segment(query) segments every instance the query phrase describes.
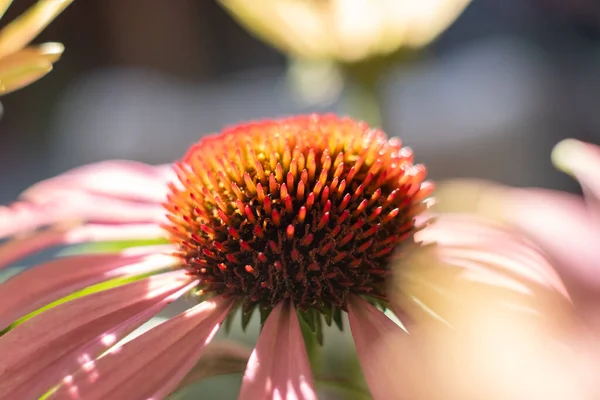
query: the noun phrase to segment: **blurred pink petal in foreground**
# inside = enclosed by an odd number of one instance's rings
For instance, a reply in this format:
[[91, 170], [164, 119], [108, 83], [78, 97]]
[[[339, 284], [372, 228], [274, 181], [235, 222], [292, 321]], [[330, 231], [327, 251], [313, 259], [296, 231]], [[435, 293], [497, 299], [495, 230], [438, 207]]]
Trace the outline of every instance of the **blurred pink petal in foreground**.
[[572, 140], [567, 140], [556, 146], [553, 154], [555, 163], [559, 168], [577, 178], [582, 185], [585, 195], [584, 199], [569, 194], [539, 189], [515, 189], [509, 192], [504, 216], [524, 231], [540, 244], [544, 249], [562, 265], [566, 267], [564, 273], [574, 276], [584, 284], [594, 285], [600, 291], [600, 216], [600, 148], [594, 145]]
[[440, 200], [441, 210], [446, 212], [465, 211], [482, 215], [514, 226], [536, 243], [555, 261], [561, 275], [569, 280], [575, 280], [581, 285], [593, 290], [600, 290], [600, 246], [598, 246], [600, 235], [600, 147], [571, 139], [558, 143], [553, 152], [553, 161], [558, 168], [574, 176], [582, 185], [585, 197], [564, 192], [535, 188], [513, 188], [487, 182], [464, 180], [451, 181], [443, 185], [438, 193]]
[[[407, 398], [435, 400], [576, 399], [595, 400], [599, 393], [594, 374], [598, 365], [598, 349], [590, 332], [573, 311], [571, 303], [564, 297], [565, 289], [548, 262], [526, 236], [507, 226], [471, 215], [459, 217], [447, 215], [417, 235], [426, 242], [437, 241], [439, 245], [431, 246], [428, 250], [410, 255], [405, 268], [398, 271], [395, 283], [403, 289], [394, 291], [398, 303], [411, 316], [410, 337], [388, 333], [387, 338], [373, 342], [369, 352], [380, 358], [380, 368], [395, 371], [397, 376], [406, 376], [412, 383], [403, 385]], [[398, 362], [399, 357], [388, 357], [391, 348], [410, 353], [411, 363]], [[482, 249], [501, 248], [502, 252], [482, 251]]]

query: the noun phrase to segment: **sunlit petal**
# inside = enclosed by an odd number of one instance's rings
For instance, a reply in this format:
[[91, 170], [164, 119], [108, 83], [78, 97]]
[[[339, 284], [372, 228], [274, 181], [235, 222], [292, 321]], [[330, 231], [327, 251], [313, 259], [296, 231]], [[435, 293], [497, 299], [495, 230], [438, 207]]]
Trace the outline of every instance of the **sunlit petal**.
[[[367, 302], [357, 297], [353, 297], [349, 302], [348, 311], [350, 326], [363, 372], [374, 400], [383, 400], [406, 399], [412, 398], [407, 387], [410, 381], [407, 376], [398, 375], [396, 368], [390, 368], [405, 357], [407, 364], [411, 362], [409, 350], [410, 336], [391, 320], [382, 312]], [[389, 340], [390, 346], [385, 354], [381, 350]]]
[[575, 276], [583, 283], [596, 286], [600, 284], [600, 274], [598, 268], [600, 261], [600, 250], [597, 239], [600, 235], [600, 226], [593, 222], [582, 200], [573, 195], [543, 190], [521, 190], [517, 189], [508, 193], [506, 207], [506, 218], [536, 241], [550, 256], [558, 262], [558, 266], [565, 266], [560, 270], [567, 275]]
[[164, 238], [167, 234], [160, 226], [153, 224], [88, 224], [65, 228], [54, 227], [27, 235], [23, 235], [0, 244], [0, 269], [18, 260], [36, 252], [59, 245], [70, 245], [88, 242], [155, 239]]
[[20, 16], [0, 31], [0, 58], [4, 57], [21, 49], [39, 34], [48, 24], [66, 8], [74, 0], [41, 0], [36, 3]]
[[6, 11], [12, 3], [13, 0], [0, 0], [0, 17], [1, 19], [4, 15]]
[[157, 313], [168, 304], [190, 289], [191, 278], [183, 271], [176, 271], [141, 280], [122, 286], [75, 299], [46, 311], [19, 325], [0, 338], [0, 354], [4, 354], [0, 361], [0, 398], [25, 399], [39, 397], [63, 378], [97, 357], [145, 321]]
[[0, 286], [0, 296], [3, 300], [0, 304], [0, 327], [4, 328], [17, 319], [39, 308], [85, 287], [118, 277], [136, 275], [166, 268], [177, 263], [177, 258], [158, 255], [95, 254], [60, 258], [27, 270], [11, 278]]
[[63, 223], [77, 223], [85, 220], [102, 223], [134, 223], [153, 222], [160, 223], [165, 221], [165, 209], [158, 204], [132, 202], [115, 198], [99, 197], [86, 192], [73, 191], [56, 193], [45, 198], [43, 203], [38, 204], [21, 201], [7, 207], [0, 207], [0, 238], [18, 234], [28, 232], [47, 225]]
[[159, 203], [165, 201], [168, 189], [166, 185], [170, 178], [176, 178], [172, 175], [168, 175], [168, 171], [173, 168], [169, 165], [156, 167], [132, 161], [118, 160], [112, 160], [87, 165], [76, 168], [55, 177], [36, 184], [23, 193], [23, 197], [32, 202], [41, 203], [46, 201], [47, 197], [65, 190], [77, 190], [84, 191], [99, 195], [142, 202]]
[[160, 399], [165, 398], [179, 383], [197, 362], [205, 347], [213, 337], [230, 308], [230, 301], [220, 297], [203, 303], [161, 324], [122, 346], [114, 349], [96, 361], [91, 362], [76, 373], [68, 377], [52, 398], [63, 399], [74, 399], [99, 400], [108, 398], [133, 400]]
[[273, 310], [267, 320], [259, 337], [257, 345], [250, 358], [244, 377], [239, 399], [244, 400], [264, 399], [269, 400], [316, 400], [311, 369], [299, 323], [293, 306], [286, 302], [281, 302]]
[[427, 243], [437, 243], [436, 252], [439, 260], [457, 266], [461, 263], [464, 268], [475, 266], [480, 272], [486, 268], [494, 273], [498, 272], [503, 273], [513, 278], [518, 278], [544, 286], [551, 287], [568, 298], [569, 296], [563, 283], [552, 266], [535, 244], [515, 230], [483, 219], [463, 214], [455, 215], [442, 215], [431, 225], [416, 234], [416, 239]]

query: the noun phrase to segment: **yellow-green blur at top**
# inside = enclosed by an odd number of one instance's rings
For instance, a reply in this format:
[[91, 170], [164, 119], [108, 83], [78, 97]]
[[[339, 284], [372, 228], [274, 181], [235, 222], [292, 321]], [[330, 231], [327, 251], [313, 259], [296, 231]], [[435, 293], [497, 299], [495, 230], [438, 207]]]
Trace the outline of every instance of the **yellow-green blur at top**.
[[374, 56], [384, 56], [402, 48], [419, 48], [429, 43], [449, 26], [464, 9], [471, 0], [251, 0], [220, 0], [223, 5], [236, 19], [262, 39], [288, 54], [309, 59], [329, 59], [348, 63], [355, 62]]
[[[5, 26], [0, 32], [0, 95], [5, 95], [37, 81], [51, 71], [53, 63], [59, 59], [64, 49], [62, 44], [52, 42], [29, 46], [30, 42], [57, 16], [74, 0], [40, 0], [17, 18]], [[13, 0], [0, 0], [0, 19], [11, 4]]]

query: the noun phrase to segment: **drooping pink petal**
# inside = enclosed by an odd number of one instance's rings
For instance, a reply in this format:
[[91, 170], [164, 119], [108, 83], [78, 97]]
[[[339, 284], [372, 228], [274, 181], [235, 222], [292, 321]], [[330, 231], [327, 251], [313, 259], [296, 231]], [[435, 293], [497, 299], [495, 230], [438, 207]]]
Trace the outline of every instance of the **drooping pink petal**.
[[139, 203], [116, 198], [104, 197], [77, 190], [69, 190], [55, 193], [45, 198], [39, 203], [20, 201], [10, 206], [0, 207], [0, 239], [16, 234], [29, 232], [44, 226], [63, 223], [74, 223], [85, 221], [108, 223], [136, 223], [153, 222], [160, 223], [166, 221], [164, 208], [158, 203]]
[[23, 198], [36, 203], [42, 202], [49, 196], [64, 189], [70, 190], [75, 189], [102, 196], [152, 203], [160, 203], [166, 200], [168, 176], [166, 172], [167, 166], [161, 166], [157, 167], [133, 161], [117, 160], [99, 162], [79, 167], [57, 176], [36, 184], [23, 193]]
[[504, 210], [504, 218], [524, 232], [555, 260], [561, 273], [575, 278], [583, 284], [598, 287], [600, 283], [600, 249], [597, 238], [600, 237], [600, 226], [591, 216], [582, 199], [574, 195], [542, 189], [507, 189]]
[[150, 255], [144, 254], [130, 255], [126, 253], [119, 254], [98, 254], [66, 257], [57, 259], [27, 270], [11, 278], [0, 286], [0, 327], [4, 328], [17, 319], [39, 308], [85, 287], [118, 277], [130, 276], [163, 269], [178, 263], [177, 258], [159, 254]]
[[64, 232], [54, 229], [48, 229], [34, 234], [26, 235], [15, 238], [0, 244], [0, 269], [10, 265], [14, 262], [36, 252], [49, 248], [60, 245], [61, 243]]
[[90, 224], [60, 227], [55, 227], [14, 238], [0, 245], [0, 269], [18, 260], [36, 252], [59, 245], [70, 245], [88, 242], [127, 240], [157, 239], [166, 237], [166, 232], [159, 225], [151, 223], [143, 224]]
[[41, 182], [33, 186], [23, 193], [19, 201], [7, 207], [0, 207], [0, 238], [34, 230], [40, 227], [63, 222], [91, 221], [102, 222], [165, 222], [165, 211], [160, 204], [165, 201], [168, 190], [167, 184], [174, 178], [174, 173], [168, 164], [156, 167], [129, 161], [107, 161], [81, 167]]
[[407, 387], [411, 380], [407, 376], [399, 375], [397, 370], [394, 366], [401, 362], [399, 358], [405, 359], [407, 363], [411, 363], [411, 356], [408, 352], [410, 348], [410, 336], [378, 309], [358, 297], [352, 297], [348, 306], [349, 321], [357, 352], [365, 378], [369, 386], [372, 395], [375, 400], [392, 400], [411, 399], [409, 387], [403, 388], [405, 382]]
[[295, 311], [292, 305], [286, 302], [280, 302], [273, 310], [266, 321], [258, 340], [256, 347], [249, 360], [243, 380], [239, 400], [252, 400], [256, 399], [273, 400], [307, 400], [316, 399], [312, 374], [303, 338]]
[[551, 287], [568, 298], [569, 297], [562, 281], [553, 267], [534, 243], [515, 230], [510, 230], [502, 225], [464, 214], [455, 215], [440, 215], [435, 222], [416, 234], [416, 239], [425, 243], [437, 243], [437, 253], [440, 261], [467, 268], [474, 266], [478, 267], [478, 272], [482, 272], [482, 267], [488, 268], [492, 273], [501, 272], [533, 282], [544, 286]]
[[196, 283], [183, 271], [179, 270], [147, 278], [118, 287], [72, 300], [46, 311], [19, 325], [0, 338], [0, 382], [0, 398], [13, 399], [37, 398], [59, 383], [61, 379], [80, 368], [84, 364], [96, 358], [137, 327], [157, 313], [168, 304], [193, 287]]
[[51, 398], [59, 399], [83, 399], [90, 400], [115, 399], [140, 400], [165, 398], [180, 382], [199, 359], [205, 347], [211, 340], [230, 309], [231, 301], [218, 297], [204, 302], [185, 312], [161, 324], [122, 346], [115, 348], [97, 360], [88, 362], [77, 372], [65, 378], [62, 385]]
[[156, 239], [167, 238], [168, 234], [159, 225], [152, 223], [132, 224], [86, 224], [69, 230], [65, 232], [62, 244], [74, 244], [87, 242], [110, 241]]

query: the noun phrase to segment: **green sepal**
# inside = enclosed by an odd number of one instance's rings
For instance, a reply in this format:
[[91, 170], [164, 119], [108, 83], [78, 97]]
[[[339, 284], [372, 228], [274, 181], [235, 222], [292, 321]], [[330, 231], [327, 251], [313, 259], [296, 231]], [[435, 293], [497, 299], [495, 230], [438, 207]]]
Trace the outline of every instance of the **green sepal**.
[[262, 325], [263, 327], [265, 323], [272, 310], [273, 309], [269, 307], [259, 306], [260, 318], [260, 325], [262, 330]]
[[343, 326], [342, 314], [341, 310], [339, 308], [335, 308], [333, 311], [333, 320], [336, 325], [340, 331], [343, 331], [344, 325]]
[[236, 302], [232, 307], [225, 320], [223, 325], [225, 330], [225, 332], [228, 336], [231, 332], [232, 325], [237, 316], [240, 306], [239, 302]]
[[297, 312], [300, 320], [306, 324], [312, 334], [313, 333], [315, 335], [319, 345], [323, 345], [323, 329], [321, 319], [321, 313], [315, 309], [311, 309], [307, 311], [299, 310]]
[[332, 325], [334, 308], [332, 307], [328, 307], [323, 309], [322, 308], [321, 312], [324, 318], [326, 325], [330, 327]]
[[312, 370], [316, 371], [320, 370], [321, 359], [322, 337], [321, 333], [321, 342], [319, 342], [319, 336], [309, 325], [305, 317], [301, 315], [307, 313], [297, 309], [297, 315], [307, 353]]
[[253, 314], [257, 307], [257, 303], [251, 302], [247, 302], [243, 304], [242, 309], [242, 331], [245, 332], [249, 324]]

